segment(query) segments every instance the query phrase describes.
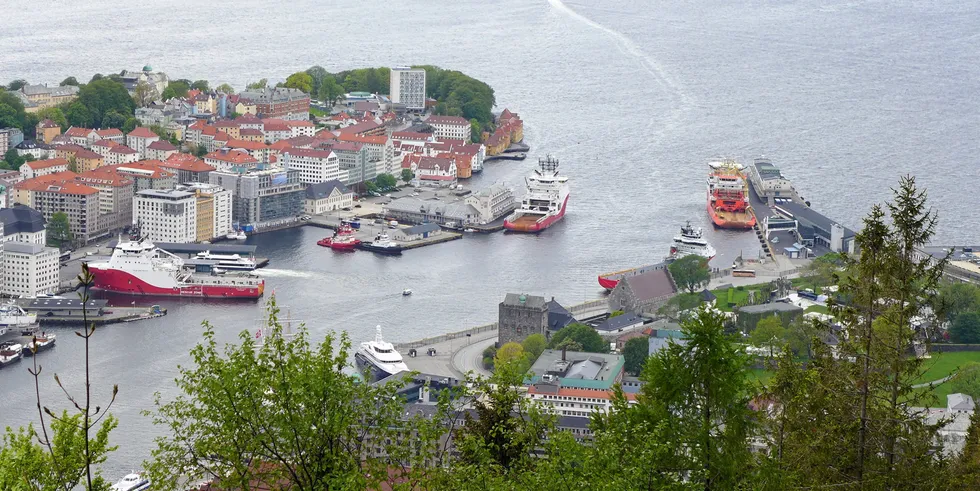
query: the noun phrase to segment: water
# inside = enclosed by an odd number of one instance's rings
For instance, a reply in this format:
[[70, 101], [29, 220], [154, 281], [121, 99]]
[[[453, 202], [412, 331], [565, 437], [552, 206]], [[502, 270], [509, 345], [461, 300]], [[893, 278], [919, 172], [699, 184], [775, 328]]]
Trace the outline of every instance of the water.
[[[470, 237], [388, 258], [365, 253], [337, 254], [314, 245], [325, 232], [309, 228], [249, 238], [272, 263], [262, 274], [293, 318], [305, 320], [314, 336], [345, 329], [356, 343], [369, 338], [378, 323], [392, 340], [408, 340], [494, 321], [498, 303], [507, 291], [541, 294], [572, 304], [597, 296], [596, 273], [657, 261], [684, 220], [708, 226], [704, 205], [705, 159], [722, 154], [748, 160], [763, 153], [778, 164], [816, 208], [854, 228], [873, 202], [882, 202], [901, 174], [915, 173], [942, 217], [937, 242], [975, 242], [974, 212], [980, 118], [974, 100], [980, 86], [980, 6], [959, 2], [866, 1], [778, 2], [774, 0], [682, 2], [440, 2], [335, 2], [329, 7], [308, 0], [271, 8], [267, 1], [219, 2], [218, 9], [235, 12], [235, 22], [202, 24], [138, 4], [116, 4], [108, 16], [101, 2], [82, 0], [66, 10], [44, 2], [27, 2], [8, 12], [0, 37], [0, 79], [55, 83], [71, 74], [85, 81], [95, 72], [112, 73], [149, 64], [175, 78], [205, 79], [238, 87], [263, 77], [274, 81], [318, 63], [332, 71], [353, 67], [428, 63], [461, 70], [491, 84], [499, 104], [523, 115], [532, 156], [528, 161], [493, 163], [471, 186], [500, 181], [518, 187], [540, 153], [556, 153], [573, 184], [567, 219], [538, 236], [498, 235]], [[107, 397], [113, 382], [120, 385], [119, 399], [112, 409], [122, 422], [112, 439], [122, 446], [105, 466], [110, 477], [123, 474], [148, 456], [156, 431], [139, 412], [152, 406], [153, 391], [171, 397], [178, 364], [187, 364], [204, 318], [214, 323], [223, 341], [257, 325], [261, 303], [204, 303], [162, 302], [172, 311], [167, 317], [103, 328], [94, 340], [93, 376], [98, 393]], [[0, 373], [0, 426], [23, 425], [35, 419], [30, 380], [25, 365]], [[42, 356], [45, 403], [63, 405], [48, 377], [56, 371], [69, 388], [81, 389], [79, 340], [60, 330], [59, 346]], [[718, 266], [756, 248], [753, 234], [709, 231], [709, 238], [719, 251]], [[195, 12], [196, 3], [173, 3], [170, 11]], [[411, 298], [399, 295], [406, 286], [414, 289]]]

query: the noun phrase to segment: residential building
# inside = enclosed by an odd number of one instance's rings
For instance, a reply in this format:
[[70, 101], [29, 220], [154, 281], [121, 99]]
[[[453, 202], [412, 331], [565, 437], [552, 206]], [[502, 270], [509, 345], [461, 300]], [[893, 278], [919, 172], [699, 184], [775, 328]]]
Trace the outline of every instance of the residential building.
[[239, 94], [239, 99], [255, 105], [257, 116], [261, 118], [275, 118], [291, 120], [309, 121], [310, 96], [297, 89], [281, 87], [268, 87], [264, 89], [246, 91]]
[[268, 118], [263, 120], [263, 134], [265, 143], [270, 144], [293, 137], [292, 130], [285, 120]]
[[55, 157], [56, 151], [53, 146], [40, 142], [36, 142], [33, 140], [24, 140], [14, 147], [19, 156], [23, 156], [30, 155], [35, 160], [41, 160]]
[[495, 183], [487, 188], [471, 194], [464, 199], [465, 203], [472, 206], [476, 210], [479, 215], [479, 223], [489, 223], [508, 214], [514, 210], [519, 204], [514, 195], [512, 189], [498, 183]]
[[360, 143], [367, 149], [368, 155], [368, 160], [376, 162], [381, 162], [379, 172], [393, 174], [395, 170], [394, 145], [392, 140], [386, 136], [376, 135], [358, 135], [342, 133], [338, 138], [339, 141], [346, 142]]
[[268, 145], [261, 142], [254, 142], [242, 140], [228, 140], [227, 143], [221, 147], [245, 152], [252, 156], [258, 163], [270, 163], [270, 157], [271, 153]]
[[383, 172], [383, 162], [370, 160], [366, 146], [360, 143], [352, 142], [339, 142], [330, 147], [332, 152], [338, 156], [341, 175], [341, 180], [350, 187], [376, 178], [379, 173]]
[[48, 118], [39, 122], [36, 126], [36, 139], [46, 144], [51, 144], [53, 139], [62, 133], [61, 127]]
[[160, 137], [147, 128], [143, 127], [138, 127], [126, 135], [126, 145], [136, 151], [142, 159], [150, 158], [147, 155], [147, 148], [151, 143], [159, 141]]
[[64, 134], [68, 139], [71, 144], [84, 148], [88, 148], [92, 142], [89, 141], [89, 136], [93, 130], [88, 128], [71, 126]]
[[[552, 383], [538, 383], [527, 388], [526, 398], [535, 401], [551, 413], [563, 416], [575, 416], [587, 418], [594, 413], [605, 414], [612, 410], [613, 391], [570, 387]], [[637, 393], [623, 393], [630, 404], [635, 404]], [[590, 367], [599, 363], [599, 362], [585, 361]]]
[[609, 296], [610, 311], [620, 310], [637, 314], [655, 313], [659, 307], [665, 303], [676, 294], [677, 289], [667, 269], [667, 263], [661, 263], [659, 267], [634, 276], [630, 276], [620, 280]]
[[206, 163], [201, 159], [189, 154], [174, 153], [160, 164], [160, 167], [176, 174], [176, 183], [209, 183], [209, 173], [214, 171], [215, 167]]
[[93, 151], [82, 148], [80, 148], [68, 158], [69, 162], [74, 161], [75, 167], [78, 172], [86, 172], [96, 169], [105, 165], [105, 160], [103, 156]]
[[411, 168], [417, 179], [422, 185], [441, 186], [446, 186], [455, 185], [457, 181], [456, 176], [456, 165], [454, 160], [445, 158], [422, 156], [417, 163], [412, 163]]
[[29, 202], [24, 203], [42, 213], [47, 222], [56, 213], [65, 213], [68, 217], [71, 233], [77, 242], [86, 243], [103, 236], [108, 232], [107, 224], [100, 217], [99, 191], [92, 187], [75, 181], [76, 173], [64, 172], [21, 181], [17, 186], [18, 189], [28, 191]]
[[223, 148], [205, 155], [203, 162], [217, 170], [228, 170], [232, 168], [255, 168], [261, 163], [247, 152], [236, 150], [232, 150], [227, 148]]
[[239, 131], [239, 139], [245, 141], [262, 143], [261, 142], [265, 141], [263, 132], [261, 129], [245, 128], [241, 128]]
[[2, 288], [0, 294], [21, 297], [34, 297], [45, 294], [52, 294], [56, 292], [59, 284], [60, 254], [58, 249], [39, 244], [16, 242], [8, 242], [3, 244], [2, 255], [3, 269]]
[[174, 188], [177, 183], [176, 174], [162, 166], [163, 162], [157, 161], [148, 160], [112, 166], [110, 169], [124, 176], [128, 177], [134, 181], [134, 193], [144, 190], [149, 189], [165, 190]]
[[56, 158], [45, 160], [37, 160], [25, 163], [20, 166], [19, 170], [24, 179], [30, 179], [60, 172], [64, 172], [69, 170], [69, 160], [62, 158]]
[[440, 140], [445, 139], [449, 139], [460, 140], [464, 142], [471, 142], [471, 123], [465, 118], [457, 116], [441, 116], [433, 115], [426, 119], [425, 123], [433, 127], [436, 138]]
[[145, 65], [141, 71], [135, 71], [125, 70], [120, 74], [121, 82], [131, 95], [133, 95], [137, 87], [141, 82], [146, 84], [150, 90], [150, 99], [155, 100], [160, 98], [169, 83], [169, 78], [164, 72], [154, 72], [150, 65]]
[[316, 125], [308, 120], [291, 120], [286, 122], [291, 131], [291, 137], [305, 136], [312, 137], [316, 134]]
[[28, 206], [18, 204], [11, 207], [0, 209], [0, 227], [2, 231], [0, 242], [16, 242], [42, 245], [46, 244], [46, 234], [44, 217], [40, 212]]
[[129, 226], [132, 222], [132, 213], [134, 186], [134, 179], [119, 173], [109, 166], [80, 173], [75, 179], [77, 182], [90, 186], [98, 190], [99, 212], [100, 218], [105, 224], [107, 231], [111, 232], [121, 230]]
[[385, 135], [386, 131], [385, 127], [380, 123], [373, 121], [362, 121], [339, 129], [335, 132], [341, 135], [374, 136], [381, 136]]
[[99, 140], [89, 145], [89, 150], [99, 154], [103, 159], [107, 158], [110, 150], [114, 147], [121, 144], [111, 140]]
[[172, 189], [168, 190], [146, 190], [140, 191], [133, 197], [133, 224], [140, 226], [140, 233], [152, 241], [162, 242], [185, 243], [197, 241], [197, 197], [195, 193], [181, 190]]
[[177, 121], [189, 117], [193, 111], [193, 104], [181, 99], [174, 98], [162, 103], [153, 103], [146, 107], [140, 107], [135, 110], [135, 116], [142, 126], [147, 126], [158, 125], [165, 128]]
[[532, 334], [548, 335], [548, 306], [544, 297], [524, 294], [507, 293], [504, 300], [499, 304], [498, 327], [498, 346], [511, 342], [521, 342]]
[[10, 149], [15, 147], [24, 140], [24, 133], [18, 128], [9, 127], [11, 128], [0, 128], [0, 152], [5, 153]]
[[305, 211], [307, 214], [314, 215], [353, 207], [354, 203], [354, 192], [348, 188], [339, 180], [330, 180], [328, 181], [310, 185], [306, 188]]
[[65, 102], [69, 102], [77, 98], [80, 87], [71, 85], [51, 87], [45, 85], [32, 85], [28, 84], [21, 88], [20, 92], [32, 103], [31, 109], [26, 112], [36, 112], [43, 108], [54, 107]]
[[341, 175], [338, 156], [328, 150], [316, 150], [295, 148], [283, 153], [279, 163], [284, 167], [300, 171], [300, 182], [304, 184], [317, 184], [339, 179]]
[[166, 140], [158, 140], [150, 143], [146, 146], [143, 154], [143, 158], [149, 160], [159, 160], [164, 161], [168, 159], [169, 157], [178, 153], [178, 148]]
[[28, 179], [21, 179], [13, 185], [12, 198], [13, 203], [21, 204], [27, 206], [33, 206], [33, 190], [38, 188], [41, 183], [52, 182], [63, 180], [72, 180], [77, 174], [70, 171], [64, 171]]
[[505, 109], [497, 119], [497, 128], [491, 136], [485, 141], [486, 149], [486, 155], [494, 156], [506, 151], [512, 143], [516, 143], [522, 141], [523, 137], [523, 123], [517, 114], [511, 112]]
[[415, 111], [421, 111], [425, 109], [426, 89], [426, 74], [425, 70], [420, 68], [400, 67], [393, 67], [390, 71], [390, 98], [392, 103], [402, 105], [407, 109]]
[[113, 128], [101, 129], [90, 130], [87, 136], [88, 145], [90, 145], [100, 140], [109, 140], [119, 144], [125, 144], [125, 136], [120, 129]]
[[261, 165], [254, 169], [238, 167], [216, 170], [210, 174], [211, 183], [232, 191], [232, 219], [245, 227], [262, 228], [280, 220], [295, 218], [303, 213], [305, 201], [305, 186], [299, 181], [300, 171], [293, 169]]
[[225, 236], [233, 231], [232, 223], [232, 192], [219, 186], [207, 183], [194, 182], [186, 185], [178, 186], [176, 189], [195, 193], [198, 211], [197, 222], [197, 231], [198, 241], [208, 240]]
[[136, 150], [121, 144], [111, 147], [105, 156], [105, 165], [111, 165], [126, 164], [139, 161], [140, 159], [140, 154]]
[[223, 132], [228, 135], [232, 139], [240, 139], [240, 124], [233, 120], [222, 120], [216, 122], [211, 126], [215, 127], [219, 131]]

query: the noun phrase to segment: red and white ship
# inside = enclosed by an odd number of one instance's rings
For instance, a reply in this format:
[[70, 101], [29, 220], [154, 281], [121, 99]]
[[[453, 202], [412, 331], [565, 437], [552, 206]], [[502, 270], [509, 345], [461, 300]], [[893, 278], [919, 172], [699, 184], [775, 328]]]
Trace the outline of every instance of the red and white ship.
[[329, 247], [335, 250], [354, 250], [357, 245], [361, 243], [354, 235], [356, 231], [347, 223], [343, 223], [332, 237], [325, 238], [318, 241], [317, 244], [324, 247]]
[[568, 177], [559, 175], [559, 161], [556, 157], [549, 155], [539, 159], [539, 168], [526, 178], [527, 188], [527, 193], [523, 198], [521, 206], [510, 215], [504, 222], [504, 227], [509, 231], [535, 233], [545, 229], [562, 219], [566, 210], [569, 192]]
[[251, 273], [237, 274], [195, 274], [184, 270], [184, 262], [180, 257], [155, 247], [153, 243], [144, 241], [120, 241], [115, 247], [112, 255], [108, 260], [88, 262], [88, 268], [94, 276], [94, 287], [102, 290], [130, 295], [233, 298], [257, 298], [263, 295], [265, 281]]
[[608, 291], [612, 291], [617, 286], [620, 281], [630, 277], [639, 275], [651, 271], [666, 268], [667, 264], [665, 261], [659, 263], [633, 268], [615, 272], [602, 274], [598, 276], [598, 281], [600, 285]]
[[756, 218], [749, 204], [745, 176], [743, 172], [743, 166], [732, 160], [708, 162], [712, 170], [707, 180], [707, 211], [713, 223], [719, 228], [736, 229], [750, 229], [756, 225]]

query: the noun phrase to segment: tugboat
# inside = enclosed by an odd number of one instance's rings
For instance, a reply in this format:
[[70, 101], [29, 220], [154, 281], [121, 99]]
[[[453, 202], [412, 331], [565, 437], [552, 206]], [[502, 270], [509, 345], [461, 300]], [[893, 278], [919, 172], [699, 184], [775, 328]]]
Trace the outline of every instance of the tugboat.
[[366, 250], [377, 253], [387, 255], [399, 255], [403, 252], [403, 247], [396, 243], [391, 241], [386, 232], [382, 229], [372, 242], [360, 242], [356, 247], [360, 249]]
[[703, 237], [701, 228], [694, 229], [688, 220], [686, 225], [681, 227], [681, 234], [674, 237], [669, 256], [670, 259], [677, 259], [689, 255], [697, 255], [705, 258], [710, 261], [715, 255], [716, 251]]
[[0, 369], [21, 359], [23, 355], [23, 347], [21, 344], [12, 342], [0, 343]]
[[37, 352], [44, 351], [54, 347], [56, 339], [56, 335], [42, 332], [41, 334], [33, 337], [32, 341], [28, 342], [27, 347], [24, 351], [24, 356], [33, 356]]
[[349, 223], [343, 223], [338, 229], [334, 236], [325, 238], [317, 242], [318, 246], [328, 247], [335, 250], [348, 251], [353, 250], [362, 242], [354, 236], [355, 232]]

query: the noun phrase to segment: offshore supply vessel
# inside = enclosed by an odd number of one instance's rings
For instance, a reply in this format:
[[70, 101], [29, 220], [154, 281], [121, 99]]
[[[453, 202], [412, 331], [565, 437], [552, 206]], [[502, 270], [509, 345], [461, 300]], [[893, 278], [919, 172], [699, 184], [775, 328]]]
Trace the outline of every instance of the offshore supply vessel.
[[707, 213], [716, 227], [728, 229], [752, 229], [756, 223], [756, 217], [749, 204], [746, 176], [743, 172], [744, 167], [733, 160], [709, 161], [711, 171], [707, 179]]
[[521, 206], [510, 215], [504, 222], [505, 229], [515, 232], [537, 233], [545, 229], [562, 219], [566, 210], [569, 192], [568, 177], [559, 175], [559, 160], [551, 155], [539, 159], [539, 168], [526, 178], [527, 192], [522, 201]]

